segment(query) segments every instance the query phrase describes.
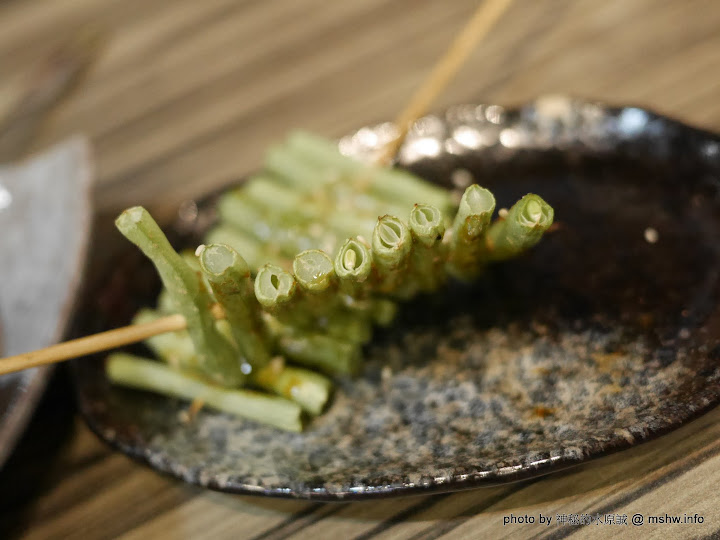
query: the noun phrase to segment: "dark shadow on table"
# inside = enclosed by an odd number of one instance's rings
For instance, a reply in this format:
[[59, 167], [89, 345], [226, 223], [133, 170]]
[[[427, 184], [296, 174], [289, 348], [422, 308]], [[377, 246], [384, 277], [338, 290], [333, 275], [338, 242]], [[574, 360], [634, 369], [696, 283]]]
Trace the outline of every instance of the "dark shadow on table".
[[26, 431], [8, 460], [0, 471], [0, 538], [6, 539], [19, 537], [22, 532], [31, 526], [33, 504], [56, 480], [64, 472], [57, 469], [54, 458], [69, 442], [73, 433], [73, 423], [76, 407], [71, 385], [67, 371], [61, 368], [56, 370], [40, 403]]

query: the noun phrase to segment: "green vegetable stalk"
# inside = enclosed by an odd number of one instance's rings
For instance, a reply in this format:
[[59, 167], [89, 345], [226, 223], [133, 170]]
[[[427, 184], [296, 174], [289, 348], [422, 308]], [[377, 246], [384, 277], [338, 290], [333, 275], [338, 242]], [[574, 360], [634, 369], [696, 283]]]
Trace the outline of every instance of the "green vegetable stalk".
[[412, 236], [406, 224], [396, 217], [386, 215], [380, 218], [373, 233], [372, 242], [372, 258], [375, 265], [375, 278], [377, 291], [381, 293], [401, 297], [408, 297], [412, 291], [401, 285], [408, 284], [407, 278], [412, 248]]
[[265, 310], [276, 317], [281, 324], [293, 327], [300, 333], [324, 330], [332, 337], [357, 342], [368, 338], [364, 332], [359, 338], [358, 321], [344, 321], [334, 316], [338, 310], [337, 296], [333, 294], [334, 274], [332, 263], [327, 255], [317, 250], [309, 250], [298, 255], [293, 264], [298, 278], [272, 265], [266, 265], [259, 270], [255, 280], [255, 293], [256, 297]]
[[[345, 184], [331, 184], [322, 190], [305, 193], [294, 190], [268, 177], [258, 176], [249, 180], [243, 188], [235, 191], [235, 199], [240, 198], [257, 213], [261, 213], [265, 220], [281, 225], [280, 229], [289, 228], [302, 232], [302, 237], [310, 237], [311, 241], [298, 246], [291, 256], [306, 249], [319, 248], [332, 252], [341, 238], [371, 233], [378, 215], [385, 214], [390, 206], [368, 197], [358, 197], [357, 191]], [[228, 219], [235, 219], [241, 209], [238, 204], [234, 209], [228, 208], [222, 215], [229, 215]], [[318, 170], [316, 175], [322, 175], [324, 171]], [[247, 212], [246, 222], [251, 214]]]
[[[248, 377], [249, 384], [297, 402], [306, 412], [315, 415], [324, 407], [331, 393], [331, 382], [325, 377], [309, 370], [287, 366], [280, 357], [275, 357], [263, 367], [253, 368]], [[149, 348], [163, 361], [175, 368], [186, 369], [198, 362], [192, 341], [187, 330], [156, 335], [145, 341]], [[133, 322], [139, 324], [156, 320], [162, 315], [144, 308], [135, 317]], [[217, 321], [218, 330], [224, 335], [231, 337], [230, 325], [224, 319]]]
[[491, 192], [477, 185], [472, 185], [467, 188], [462, 197], [458, 211], [453, 222], [450, 252], [450, 271], [457, 277], [467, 280], [474, 278], [482, 271], [486, 257], [485, 234], [488, 229], [495, 206], [495, 199]]
[[314, 320], [317, 316], [332, 312], [339, 304], [337, 292], [337, 281], [332, 261], [328, 255], [321, 251], [312, 249], [298, 253], [293, 262], [293, 273], [299, 288], [298, 301], [295, 307], [295, 320], [307, 321], [310, 326], [314, 326]]
[[278, 255], [291, 258], [299, 251], [310, 248], [322, 242], [336, 242], [334, 235], [321, 226], [315, 235], [310, 234], [306, 226], [306, 221], [296, 217], [292, 219], [271, 215], [245, 196], [240, 190], [223, 195], [218, 202], [218, 212], [223, 223], [235, 227], [241, 233], [253, 239], [272, 255], [272, 250]]
[[111, 382], [123, 386], [160, 393], [164, 395], [190, 400], [201, 399], [206, 406], [289, 431], [298, 432], [302, 431], [302, 409], [298, 404], [283, 398], [246, 390], [231, 390], [210, 383], [181, 370], [147, 359], [123, 353], [116, 353], [109, 356], [106, 366], [107, 375]]
[[266, 155], [265, 164], [267, 171], [279, 178], [285, 184], [300, 192], [306, 192], [324, 188], [330, 182], [338, 178], [331, 168], [325, 168], [322, 174], [318, 174], [318, 170], [299, 159], [294, 155], [288, 152], [282, 146], [274, 146], [269, 149]]
[[203, 374], [215, 382], [227, 386], [240, 386], [245, 378], [241, 370], [241, 363], [234, 346], [219, 333], [215, 325], [215, 320], [210, 310], [211, 299], [197, 274], [170, 245], [166, 237], [148, 212], [143, 207], [133, 207], [123, 212], [116, 220], [116, 225], [123, 235], [140, 248], [146, 256], [152, 260], [178, 312], [185, 317], [198, 359], [198, 367]]
[[[366, 229], [367, 221], [353, 205], [353, 211], [341, 211], [334, 202], [327, 201], [327, 192], [311, 193], [302, 193], [287, 187], [267, 177], [261, 176], [252, 177], [240, 190], [235, 191], [236, 196], [240, 195], [254, 207], [259, 209], [272, 220], [279, 223], [294, 224], [306, 226], [309, 234], [313, 229], [325, 228], [335, 236], [340, 237], [357, 235]], [[311, 247], [306, 247], [302, 249], [311, 249]]]
[[338, 282], [333, 263], [328, 255], [318, 250], [307, 250], [297, 255], [293, 263], [294, 276], [302, 292], [293, 320], [300, 321], [296, 326], [303, 329], [320, 331], [332, 337], [354, 343], [364, 343], [371, 337], [371, 325], [367, 319], [349, 311], [342, 302], [342, 298], [338, 293]]
[[[163, 333], [151, 337], [145, 340], [145, 344], [162, 360], [174, 367], [196, 372], [202, 372], [199, 366], [198, 358], [192, 341], [187, 330], [179, 330], [181, 331]], [[138, 311], [132, 320], [133, 324], [143, 324], [155, 321], [162, 316], [159, 312], [146, 308]]]
[[[340, 158], [348, 167], [344, 171], [317, 160], [292, 145], [292, 136], [289, 143], [275, 148], [273, 152], [274, 161], [285, 160], [302, 165], [302, 174], [320, 182], [303, 183], [301, 179], [295, 178], [292, 184], [306, 186], [300, 189], [287, 186], [287, 181], [279, 177], [274, 187], [265, 189], [266, 182], [273, 182], [269, 177], [261, 177], [262, 182], [258, 186], [253, 185], [257, 177], [250, 180], [244, 192], [258, 203], [264, 202], [265, 208], [302, 215], [307, 217], [314, 212], [314, 219], [321, 219], [322, 223], [332, 224], [337, 217], [344, 221], [346, 236], [352, 236], [363, 232], [363, 228], [356, 225], [365, 217], [372, 218], [372, 223], [368, 232], [372, 231], [374, 221], [378, 216], [403, 210], [406, 205], [405, 201], [384, 200], [371, 193], [366, 193], [370, 175], [373, 169], [341, 155], [336, 150], [334, 155]], [[298, 209], [297, 199], [301, 199], [303, 209]], [[277, 203], [271, 199], [276, 193], [279, 197]], [[284, 192], [279, 192], [279, 182], [283, 184]], [[256, 186], [262, 188], [260, 194], [255, 190]], [[273, 171], [270, 166], [269, 173], [273, 177]], [[338, 212], [338, 208], [344, 208], [343, 212]], [[333, 145], [328, 140], [324, 142]]]
[[201, 283], [206, 290], [211, 300], [214, 301], [214, 294], [207, 279], [204, 275], [201, 269], [195, 252], [187, 249], [180, 251], [179, 255], [196, 274]]
[[487, 234], [486, 243], [488, 258], [493, 261], [504, 260], [516, 256], [537, 244], [553, 222], [554, 216], [554, 209], [539, 196], [532, 194], [527, 194], [511, 208], [504, 219], [500, 219], [492, 224]]
[[307, 367], [318, 369], [330, 375], [352, 375], [358, 372], [361, 359], [361, 349], [358, 344], [347, 342], [325, 335], [304, 331], [282, 323], [272, 316], [267, 315], [264, 319], [267, 327], [276, 340], [279, 350], [288, 358]]
[[338, 340], [329, 336], [320, 334], [302, 333], [288, 328], [278, 339], [278, 345], [281, 351], [289, 358], [308, 367], [318, 369], [331, 375], [352, 375], [357, 374], [361, 358], [361, 351], [359, 345]]
[[336, 279], [333, 263], [329, 256], [320, 250], [314, 249], [310, 249], [297, 254], [293, 262], [293, 272], [300, 287], [307, 297], [311, 298], [314, 303], [323, 303], [334, 298]]
[[335, 272], [339, 282], [340, 291], [352, 297], [362, 297], [366, 295], [367, 289], [366, 283], [371, 276], [373, 266], [372, 257], [372, 253], [367, 245], [356, 239], [351, 238], [345, 241], [341, 246], [336, 256], [334, 263]]
[[292, 257], [304, 250], [321, 248], [328, 251], [333, 251], [341, 238], [371, 231], [376, 217], [358, 216], [354, 208], [349, 211], [324, 201], [322, 197], [297, 192], [265, 177], [254, 177], [242, 187], [221, 196], [218, 202], [218, 212], [223, 223], [232, 225], [246, 235], [267, 246], [273, 246], [278, 253], [286, 257]]
[[444, 218], [440, 210], [433, 206], [421, 204], [416, 204], [411, 211], [408, 223], [413, 238], [411, 263], [413, 268], [413, 275], [420, 291], [425, 292], [436, 291], [444, 282], [446, 277], [445, 264], [447, 253], [446, 246], [443, 242], [445, 230]]
[[286, 365], [282, 358], [276, 357], [269, 364], [253, 373], [252, 378], [253, 385], [296, 402], [307, 412], [312, 415], [317, 415], [321, 413], [329, 398], [332, 390], [332, 383], [327, 377], [309, 370]]
[[284, 185], [279, 181], [275, 181], [271, 178], [266, 176], [254, 176], [234, 193], [241, 196], [264, 211], [298, 223], [314, 221], [322, 217], [317, 212], [317, 208], [307, 204], [312, 202], [312, 198], [305, 194]]
[[254, 238], [230, 225], [224, 224], [220, 224], [209, 231], [204, 240], [210, 244], [224, 244], [230, 246], [242, 256], [251, 268], [256, 269], [263, 264], [270, 262], [282, 265], [282, 257], [265, 249], [263, 245]]
[[294, 277], [288, 272], [277, 266], [270, 264], [266, 264], [258, 270], [254, 283], [255, 296], [264, 309], [273, 314], [282, 312], [283, 308], [292, 304], [298, 293], [298, 288]]
[[340, 247], [334, 262], [334, 266], [343, 300], [343, 304], [349, 312], [357, 314], [357, 318], [365, 318], [380, 326], [388, 326], [394, 318], [397, 312], [397, 304], [390, 299], [371, 296], [372, 290], [371, 283], [373, 268], [372, 252], [366, 244], [358, 239], [349, 239]]
[[222, 244], [211, 244], [201, 249], [198, 258], [200, 266], [211, 287], [217, 301], [223, 307], [226, 319], [230, 326], [235, 342], [254, 370], [263, 367], [270, 361], [271, 355], [260, 317], [260, 308], [255, 296], [249, 266], [232, 248]]
[[404, 206], [420, 203], [430, 204], [437, 207], [443, 212], [449, 212], [453, 207], [451, 196], [446, 190], [423, 181], [411, 174], [398, 169], [372, 167], [341, 154], [336, 144], [331, 141], [303, 131], [297, 131], [288, 138], [288, 148], [324, 169], [339, 171], [348, 178], [383, 200]]

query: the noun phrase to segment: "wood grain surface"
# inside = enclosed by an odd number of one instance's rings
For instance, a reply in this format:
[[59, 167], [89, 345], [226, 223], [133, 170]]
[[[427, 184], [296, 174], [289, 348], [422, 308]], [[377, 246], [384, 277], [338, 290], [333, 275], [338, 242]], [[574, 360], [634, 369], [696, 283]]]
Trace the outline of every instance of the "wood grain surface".
[[[29, 150], [38, 150], [75, 132], [91, 135], [99, 168], [95, 197], [99, 213], [111, 214], [128, 205], [143, 204], [168, 219], [182, 200], [213, 190], [258, 167], [265, 147], [299, 125], [332, 137], [395, 115], [475, 8], [476, 0], [346, 0], [6, 0], [0, 1], [0, 117], [12, 107], [33, 68], [63, 39], [89, 23], [108, 32], [105, 48], [79, 88], [43, 123]], [[232, 496], [204, 491], [158, 475], [100, 444], [76, 416], [66, 375], [60, 371], [19, 450], [0, 474], [0, 536], [34, 539], [283, 538], [469, 538], [597, 536], [680, 538], [720, 534], [720, 413], [719, 409], [652, 443], [544, 479], [451, 495], [424, 496], [365, 503], [326, 504]], [[434, 108], [465, 102], [519, 103], [545, 93], [563, 93], [621, 104], [641, 104], [705, 128], [720, 130], [720, 2], [707, 0], [517, 0]], [[703, 524], [556, 525], [557, 514], [634, 515], [701, 515]], [[502, 524], [509, 515], [535, 517], [536, 524]], [[537, 524], [539, 513], [554, 518], [550, 526]]]

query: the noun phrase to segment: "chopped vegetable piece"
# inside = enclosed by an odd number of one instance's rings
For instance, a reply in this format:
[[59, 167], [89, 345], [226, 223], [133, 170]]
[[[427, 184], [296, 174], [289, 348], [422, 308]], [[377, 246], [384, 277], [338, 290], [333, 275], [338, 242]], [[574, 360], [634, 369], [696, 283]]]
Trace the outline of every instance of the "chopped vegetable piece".
[[372, 253], [367, 245], [355, 239], [348, 239], [340, 248], [334, 262], [334, 268], [340, 284], [341, 291], [348, 295], [355, 296], [364, 296], [364, 285], [370, 276], [373, 268], [372, 259]]
[[218, 384], [233, 387], [238, 386], [243, 382], [245, 377], [241, 370], [241, 363], [235, 347], [218, 332], [215, 325], [215, 320], [210, 310], [211, 299], [197, 274], [172, 247], [158, 225], [143, 207], [133, 207], [123, 212], [116, 220], [117, 227], [130, 241], [137, 245], [154, 264], [178, 312], [184, 316], [198, 357], [198, 368], [208, 377]]
[[453, 208], [451, 196], [446, 190], [428, 183], [407, 172], [397, 169], [373, 167], [348, 157], [341, 154], [335, 143], [304, 131], [297, 131], [290, 135], [288, 142], [289, 147], [316, 164], [330, 170], [336, 170], [350, 177], [360, 178], [360, 183], [377, 196], [387, 201], [403, 206], [409, 206], [416, 203], [424, 203], [434, 205], [444, 212], [449, 211]]
[[[311, 371], [285, 365], [281, 358], [277, 358], [260, 368], [253, 368], [248, 375], [250, 384], [295, 401], [305, 410], [311, 414], [318, 414], [317, 409], [322, 408], [329, 397], [332, 385], [328, 378]], [[192, 368], [198, 360], [191, 340], [186, 330], [153, 336], [145, 341], [149, 348], [163, 361], [172, 367], [183, 369]], [[134, 317], [134, 323], [150, 322], [159, 318], [159, 314], [151, 310], [143, 309]], [[230, 336], [230, 327], [226, 321], [218, 321], [218, 329], [224, 335]]]
[[330, 375], [352, 375], [358, 373], [361, 357], [361, 347], [357, 344], [343, 341], [324, 335], [300, 331], [292, 326], [286, 325], [271, 316], [267, 316], [265, 320], [276, 341], [281, 352], [290, 359], [307, 367], [316, 368]]
[[107, 358], [106, 371], [111, 382], [128, 387], [155, 392], [164, 395], [189, 400], [200, 399], [209, 407], [289, 431], [298, 432], [302, 431], [302, 409], [298, 404], [283, 398], [268, 395], [252, 391], [227, 389], [202, 380], [182, 371], [151, 360], [123, 353], [114, 353]]
[[311, 295], [318, 295], [332, 289], [335, 282], [335, 275], [333, 263], [329, 256], [320, 250], [313, 249], [304, 251], [298, 254], [293, 261], [293, 271], [296, 279], [302, 290]]
[[268, 311], [272, 313], [280, 310], [283, 305], [288, 304], [295, 298], [298, 292], [296, 282], [293, 276], [279, 267], [269, 264], [260, 268], [254, 282], [254, 289], [256, 297], [260, 304]]
[[495, 199], [491, 192], [477, 185], [471, 185], [465, 191], [461, 199], [459, 209], [453, 223], [450, 253], [450, 271], [458, 277], [468, 280], [477, 276], [482, 270], [486, 257], [484, 237], [490, 223], [491, 218], [495, 208]]
[[422, 204], [416, 204], [411, 211], [408, 224], [413, 238], [411, 263], [413, 268], [413, 275], [421, 292], [430, 292], [436, 290], [444, 283], [446, 276], [444, 267], [446, 258], [446, 247], [443, 243], [445, 228], [444, 218], [440, 210], [433, 206]]
[[537, 195], [528, 194], [510, 208], [506, 217], [493, 223], [488, 232], [486, 241], [489, 259], [494, 260], [503, 260], [516, 256], [537, 244], [546, 230], [552, 225], [554, 217], [554, 209]]
[[271, 356], [268, 339], [266, 338], [260, 317], [260, 307], [255, 296], [249, 266], [232, 248], [223, 244], [211, 244], [202, 249], [198, 257], [201, 269], [209, 282], [217, 300], [223, 308], [235, 342], [252, 367], [257, 369], [267, 364]]
[[281, 264], [280, 257], [265, 249], [257, 240], [234, 227], [226, 224], [222, 224], [215, 227], [209, 231], [205, 238], [206, 243], [210, 244], [214, 243], [225, 244], [231, 247], [241, 255], [247, 262], [251, 269], [256, 269], [269, 262], [273, 262], [276, 264]]
[[320, 374], [304, 369], [285, 365], [281, 358], [277, 357], [266, 366], [254, 372], [252, 379], [253, 385], [296, 402], [308, 413], [314, 415], [320, 414], [325, 406], [331, 393], [332, 383], [328, 378]]
[[386, 215], [379, 219], [373, 234], [372, 243], [373, 261], [375, 265], [377, 290], [382, 294], [397, 295], [400, 290], [403, 296], [408, 296], [407, 291], [400, 287], [403, 283], [407, 284], [407, 276], [412, 245], [412, 237], [408, 228], [401, 220], [395, 217]]

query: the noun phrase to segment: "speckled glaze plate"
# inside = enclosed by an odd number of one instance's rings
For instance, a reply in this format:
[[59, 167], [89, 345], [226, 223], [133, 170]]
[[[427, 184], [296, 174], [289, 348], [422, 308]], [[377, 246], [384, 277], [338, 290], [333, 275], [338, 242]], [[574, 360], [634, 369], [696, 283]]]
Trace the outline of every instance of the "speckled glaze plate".
[[[720, 395], [720, 137], [635, 107], [614, 107], [562, 97], [548, 97], [514, 110], [494, 105], [465, 105], [419, 121], [400, 153], [400, 163], [428, 179], [458, 190], [474, 180], [494, 190], [501, 208], [532, 190], [555, 206], [557, 229], [524, 258], [495, 266], [474, 286], [452, 285], [443, 293], [407, 304], [392, 329], [377, 333], [366, 351], [366, 369], [357, 381], [342, 381], [330, 408], [302, 434], [290, 434], [206, 410], [190, 425], [178, 419], [187, 403], [108, 386], [99, 357], [74, 363], [81, 409], [92, 429], [113, 446], [155, 468], [191, 483], [230, 492], [334, 500], [457, 490], [524, 479], [554, 471], [644, 442], [676, 427], [716, 405]], [[128, 246], [88, 297], [93, 299], [78, 327], [82, 334], [126, 323], [137, 306], [152, 302], [159, 286], [150, 265]], [[178, 245], [194, 245], [213, 218], [213, 198], [185, 205], [174, 231]], [[366, 158], [394, 133], [391, 124], [362, 129], [339, 143], [344, 152]]]

